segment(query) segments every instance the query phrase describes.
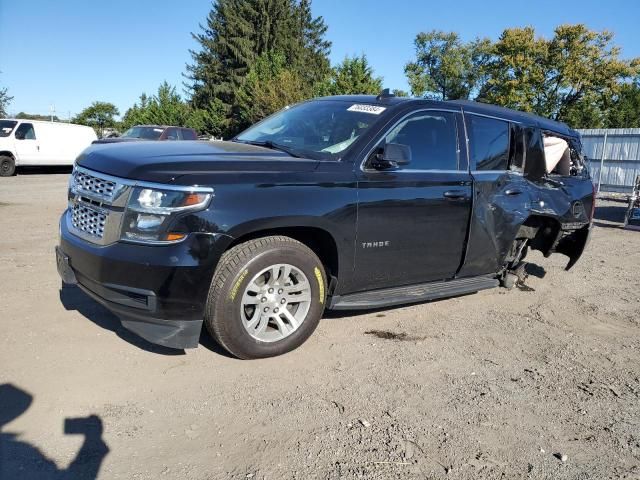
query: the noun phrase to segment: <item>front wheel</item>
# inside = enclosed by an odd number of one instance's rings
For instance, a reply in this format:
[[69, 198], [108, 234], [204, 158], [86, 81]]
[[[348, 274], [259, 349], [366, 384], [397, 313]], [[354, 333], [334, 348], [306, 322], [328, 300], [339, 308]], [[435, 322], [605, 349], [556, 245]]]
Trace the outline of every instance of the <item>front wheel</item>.
[[214, 274], [205, 309], [205, 325], [215, 340], [233, 355], [243, 359], [261, 358], [279, 355], [297, 348], [311, 335], [317, 326], [324, 310], [326, 295], [326, 278], [322, 264], [314, 252], [303, 244], [291, 238], [282, 236], [270, 236], [245, 242], [234, 247], [223, 255]]
[[8, 156], [0, 156], [0, 176], [5, 177], [13, 176], [15, 173], [15, 163], [14, 159]]

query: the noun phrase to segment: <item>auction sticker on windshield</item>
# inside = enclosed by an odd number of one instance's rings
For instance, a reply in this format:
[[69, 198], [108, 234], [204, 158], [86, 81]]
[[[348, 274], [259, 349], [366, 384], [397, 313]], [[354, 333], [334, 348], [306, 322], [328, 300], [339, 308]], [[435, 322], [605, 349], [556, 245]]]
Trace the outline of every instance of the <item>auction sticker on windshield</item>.
[[360, 112], [378, 115], [387, 109], [384, 107], [379, 106], [364, 104], [354, 104], [346, 110], [354, 112]]

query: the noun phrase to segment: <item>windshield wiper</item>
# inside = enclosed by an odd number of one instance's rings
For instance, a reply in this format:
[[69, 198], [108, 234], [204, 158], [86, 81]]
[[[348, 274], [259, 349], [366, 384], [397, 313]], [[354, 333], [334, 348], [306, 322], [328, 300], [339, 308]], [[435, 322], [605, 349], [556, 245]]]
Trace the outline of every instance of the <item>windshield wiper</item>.
[[296, 158], [303, 158], [299, 153], [296, 153], [296, 150], [284, 145], [279, 144], [269, 140], [265, 141], [253, 141], [239, 140], [235, 140], [236, 142], [241, 143], [264, 147], [269, 149], [281, 151], [286, 153]]

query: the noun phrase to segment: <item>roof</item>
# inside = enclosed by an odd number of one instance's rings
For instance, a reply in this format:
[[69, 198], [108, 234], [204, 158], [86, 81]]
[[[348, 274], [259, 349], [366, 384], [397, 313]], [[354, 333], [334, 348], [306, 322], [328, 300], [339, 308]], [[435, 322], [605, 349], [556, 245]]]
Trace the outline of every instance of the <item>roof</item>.
[[490, 104], [465, 100], [450, 100], [440, 103], [459, 105], [467, 111], [518, 121], [525, 124], [533, 124], [538, 126], [543, 129], [554, 131], [558, 133], [570, 135], [576, 135], [577, 132], [564, 123], [556, 121], [540, 116], [531, 113], [523, 112], [503, 107]]
[[466, 100], [450, 100], [444, 101], [427, 99], [391, 96], [382, 98], [374, 95], [341, 95], [339, 96], [332, 96], [322, 97], [317, 100], [338, 100], [357, 103], [363, 103], [390, 106], [413, 103], [421, 105], [428, 105], [444, 107], [453, 105], [461, 107], [465, 111], [477, 113], [522, 123], [529, 125], [535, 125], [545, 130], [549, 130], [564, 135], [576, 136], [578, 133], [565, 124], [536, 115], [490, 104]]
[[38, 120], [29, 119], [13, 118], [0, 118], [0, 121], [9, 121], [26, 122], [35, 124], [58, 125], [77, 127], [87, 128], [91, 128], [84, 125], [77, 124], [66, 122], [60, 121]]
[[394, 105], [415, 100], [407, 97], [403, 97], [391, 96], [378, 99], [378, 96], [372, 95], [337, 95], [335, 96], [327, 96], [314, 99], [323, 101], [334, 100], [371, 104], [390, 105]]

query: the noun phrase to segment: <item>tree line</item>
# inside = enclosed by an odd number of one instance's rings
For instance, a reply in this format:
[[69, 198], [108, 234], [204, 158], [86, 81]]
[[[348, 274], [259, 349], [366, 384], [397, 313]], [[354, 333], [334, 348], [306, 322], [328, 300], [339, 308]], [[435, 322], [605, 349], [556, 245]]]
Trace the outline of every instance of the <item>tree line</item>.
[[[163, 124], [187, 126], [210, 135], [228, 137], [287, 105], [317, 96], [347, 94], [376, 94], [383, 88], [383, 79], [377, 76], [365, 55], [347, 57], [337, 65], [331, 66], [329, 56], [332, 44], [327, 38], [327, 26], [323, 18], [312, 14], [310, 0], [216, 0], [198, 33], [192, 35], [198, 47], [190, 51], [191, 60], [184, 74], [185, 96], [179, 93], [176, 86], [163, 82], [154, 95], [141, 94], [137, 102], [123, 113], [120, 123], [115, 120], [121, 114], [112, 103], [95, 102], [74, 118], [74, 122], [94, 126], [98, 131], [110, 126], [125, 129], [136, 124]], [[530, 112], [565, 122], [576, 128], [640, 127], [640, 59], [623, 59], [612, 33], [594, 31], [581, 24], [557, 26], [551, 39], [538, 36], [532, 27], [505, 29], [496, 41], [484, 37], [464, 42], [458, 33], [435, 30], [418, 33], [414, 40], [415, 56], [404, 68], [411, 92], [393, 91], [398, 95], [445, 100], [466, 99], [495, 104]], [[0, 88], [0, 113], [8, 92]]]

